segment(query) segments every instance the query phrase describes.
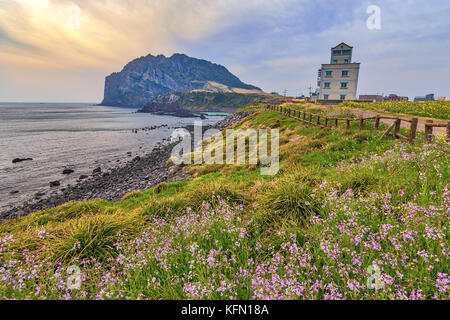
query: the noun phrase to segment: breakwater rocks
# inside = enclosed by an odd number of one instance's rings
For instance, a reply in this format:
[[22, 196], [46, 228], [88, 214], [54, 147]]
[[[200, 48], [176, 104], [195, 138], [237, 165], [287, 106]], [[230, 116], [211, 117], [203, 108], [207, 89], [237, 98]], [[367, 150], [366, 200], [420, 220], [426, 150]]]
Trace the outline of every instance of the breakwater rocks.
[[[77, 183], [73, 185], [61, 186], [58, 180], [50, 183], [52, 189], [59, 189], [53, 191], [50, 195], [40, 194], [18, 206], [0, 214], [0, 220], [14, 218], [47, 208], [51, 208], [65, 203], [71, 201], [85, 201], [97, 199], [105, 199], [111, 201], [118, 201], [126, 194], [132, 191], [139, 191], [148, 189], [162, 182], [182, 179], [184, 176], [177, 172], [173, 171], [173, 168], [169, 171], [166, 164], [171, 155], [172, 148], [179, 142], [174, 142], [154, 148], [152, 152], [144, 156], [136, 157], [126, 163], [114, 168], [103, 171], [100, 167], [96, 168], [90, 176], [81, 176]], [[228, 117], [212, 126], [205, 127], [205, 129], [214, 128], [221, 130], [237, 122], [251, 114], [251, 112], [237, 112], [228, 116]]]

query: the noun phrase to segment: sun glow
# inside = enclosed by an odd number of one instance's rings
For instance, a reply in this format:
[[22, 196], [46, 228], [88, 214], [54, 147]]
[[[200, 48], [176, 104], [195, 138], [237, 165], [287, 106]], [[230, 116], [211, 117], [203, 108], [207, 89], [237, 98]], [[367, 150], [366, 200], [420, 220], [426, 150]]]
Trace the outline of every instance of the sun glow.
[[[232, 24], [237, 19], [246, 19], [246, 13], [255, 10], [256, 5], [265, 10], [261, 0], [250, 0], [243, 5], [237, 0], [227, 1], [227, 7], [222, 0], [217, 2], [186, 0], [142, 0], [138, 1], [124, 0], [119, 1], [111, 0], [85, 1], [77, 0], [8, 0], [8, 2], [0, 2], [0, 64], [28, 67], [70, 69], [83, 67], [104, 69], [119, 65], [133, 58], [150, 53], [173, 54], [173, 43], [179, 40], [196, 41], [214, 33]], [[2, 42], [2, 35], [7, 38]]]
[[[31, 0], [17, 0], [6, 8], [0, 8], [0, 28], [9, 38], [5, 45], [0, 41], [0, 63], [19, 65], [23, 67], [53, 68], [68, 69], [82, 67], [90, 67], [105, 68], [117, 61], [123, 56], [128, 57], [127, 52], [146, 52], [142, 45], [146, 41], [129, 41], [135, 31], [132, 26], [121, 27], [124, 19], [117, 17], [119, 10], [111, 5], [106, 11], [95, 6], [85, 9], [72, 2], [68, 1]], [[116, 26], [113, 22], [115, 17], [121, 22]], [[100, 13], [94, 17], [94, 13]]]

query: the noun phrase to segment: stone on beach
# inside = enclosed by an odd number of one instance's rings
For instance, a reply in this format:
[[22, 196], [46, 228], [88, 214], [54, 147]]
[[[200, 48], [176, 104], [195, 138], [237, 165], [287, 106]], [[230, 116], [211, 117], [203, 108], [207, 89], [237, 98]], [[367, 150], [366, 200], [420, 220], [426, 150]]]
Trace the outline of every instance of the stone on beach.
[[60, 181], [54, 181], [50, 182], [50, 187], [55, 187], [60, 186]]
[[63, 170], [62, 174], [66, 175], [74, 173], [74, 170], [72, 169], [67, 168]]
[[25, 161], [31, 161], [34, 159], [30, 158], [15, 158], [13, 161], [12, 159], [12, 163], [19, 163]]
[[100, 174], [102, 172], [101, 167], [98, 167], [93, 170], [93, 174]]

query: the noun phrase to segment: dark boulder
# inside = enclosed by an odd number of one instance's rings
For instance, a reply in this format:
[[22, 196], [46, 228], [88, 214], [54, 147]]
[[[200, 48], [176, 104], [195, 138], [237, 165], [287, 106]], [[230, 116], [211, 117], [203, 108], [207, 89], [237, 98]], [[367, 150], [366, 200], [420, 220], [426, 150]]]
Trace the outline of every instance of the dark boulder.
[[19, 163], [25, 161], [31, 161], [34, 159], [30, 158], [17, 158], [13, 160], [12, 159], [12, 163]]
[[60, 186], [60, 181], [54, 181], [50, 182], [50, 187], [55, 187]]
[[67, 175], [74, 173], [74, 170], [72, 169], [67, 168], [63, 170], [62, 174]]

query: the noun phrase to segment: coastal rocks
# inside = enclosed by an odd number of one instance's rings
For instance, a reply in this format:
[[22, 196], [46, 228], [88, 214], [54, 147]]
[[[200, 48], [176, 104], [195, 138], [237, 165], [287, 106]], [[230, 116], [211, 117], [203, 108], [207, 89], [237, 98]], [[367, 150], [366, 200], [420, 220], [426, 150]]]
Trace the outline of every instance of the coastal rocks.
[[[132, 129], [132, 133], [137, 133], [141, 130], [145, 132], [147, 132], [162, 128], [167, 127], [169, 126], [166, 124], [162, 124], [162, 125], [147, 127], [140, 129], [136, 129]], [[142, 147], [139, 148], [142, 149]]]
[[50, 182], [50, 187], [56, 187], [60, 186], [60, 181], [54, 181]]
[[74, 173], [74, 170], [72, 169], [67, 168], [63, 170], [62, 174], [67, 175]]
[[79, 180], [83, 180], [88, 178], [88, 176], [86, 175], [80, 175]]
[[26, 161], [31, 161], [34, 159], [30, 158], [16, 158], [13, 160], [12, 161], [13, 164], [20, 163]]
[[159, 102], [153, 101], [146, 104], [143, 109], [136, 111], [139, 113], [150, 113], [160, 115], [167, 115], [179, 117], [199, 117], [202, 119], [206, 118], [200, 114], [196, 114], [181, 107], [178, 101], [179, 97], [173, 94], [169, 94], [171, 95], [166, 96], [164, 100]]
[[[179, 141], [168, 144], [159, 144], [151, 153], [134, 158], [135, 160], [128, 161], [115, 167], [105, 170], [104, 175], [100, 166], [93, 170], [94, 175], [88, 179], [81, 179], [76, 183], [72, 185], [68, 185], [61, 189], [57, 188], [61, 185], [60, 181], [49, 182], [52, 189], [46, 197], [35, 198], [31, 198], [29, 202], [5, 212], [0, 212], [0, 220], [21, 216], [47, 208], [51, 208], [65, 203], [69, 201], [86, 201], [98, 199], [104, 199], [110, 201], [118, 201], [127, 193], [134, 191], [143, 191], [155, 186], [162, 182], [179, 180], [189, 178], [183, 168], [170, 165], [166, 165], [171, 156], [172, 149]], [[231, 115], [222, 121], [218, 123], [218, 129], [223, 129], [223, 125], [232, 125], [234, 121], [238, 121], [251, 113], [240, 112], [235, 115]], [[203, 129], [214, 128], [217, 126], [208, 126]]]
[[18, 190], [14, 190], [9, 193], [12, 195], [17, 194], [20, 192]]

